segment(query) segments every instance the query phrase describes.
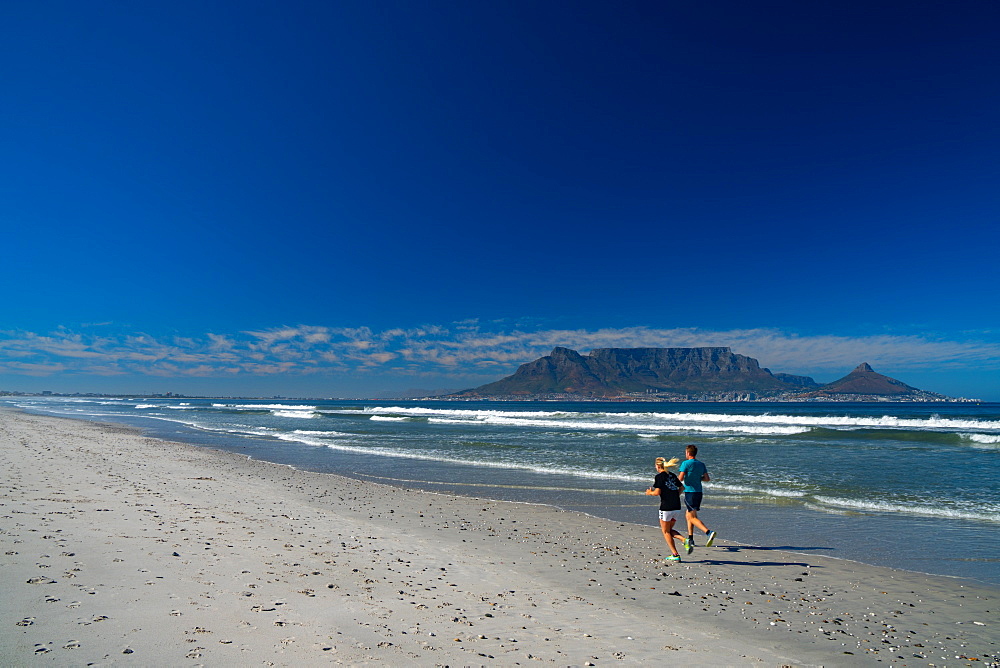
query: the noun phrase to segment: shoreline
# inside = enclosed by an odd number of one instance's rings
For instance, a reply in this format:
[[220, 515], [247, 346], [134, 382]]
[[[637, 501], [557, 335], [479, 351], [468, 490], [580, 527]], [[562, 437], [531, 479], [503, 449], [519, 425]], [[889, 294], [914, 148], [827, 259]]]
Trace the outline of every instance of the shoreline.
[[40, 663], [168, 665], [293, 663], [515, 665], [541, 661], [564, 665], [682, 661], [698, 665], [998, 665], [997, 588], [959, 579], [872, 566], [846, 560], [735, 544], [721, 539], [715, 548], [699, 548], [681, 564], [662, 564], [666, 548], [657, 528], [624, 523], [557, 508], [413, 490], [256, 460], [234, 453], [146, 437], [134, 428], [26, 413], [0, 408], [0, 463], [8, 473], [0, 487], [0, 561], [0, 660], [13, 665]]
[[[650, 502], [635, 492], [649, 484], [648, 470], [640, 472], [623, 462], [643, 462], [652, 450], [642, 447], [646, 440], [628, 443], [631, 450], [614, 459], [613, 466], [626, 466], [630, 477], [579, 476], [545, 467], [518, 466], [513, 451], [501, 452], [502, 465], [491, 464], [493, 438], [480, 442], [470, 433], [472, 449], [457, 448], [448, 427], [438, 430], [428, 424], [387, 430], [373, 415], [370, 422], [346, 427], [346, 434], [318, 431], [337, 425], [284, 419], [306, 414], [285, 414], [286, 405], [263, 404], [266, 415], [252, 416], [237, 412], [237, 431], [227, 436], [226, 409], [249, 410], [257, 404], [208, 407], [171, 403], [108, 408], [57, 403], [55, 411], [43, 404], [15, 405], [31, 412], [136, 426], [150, 436], [248, 455], [310, 471], [335, 474], [410, 489], [414, 488], [497, 500], [541, 503], [609, 519], [649, 526]], [[1000, 562], [996, 558], [997, 493], [987, 471], [995, 471], [995, 457], [975, 461], [978, 445], [955, 453], [981, 474], [968, 487], [985, 493], [947, 504], [898, 505], [891, 498], [932, 500], [938, 492], [924, 485], [894, 485], [911, 474], [900, 468], [885, 490], [885, 502], [869, 501], [865, 489], [826, 490], [831, 479], [826, 471], [804, 488], [786, 482], [810, 479], [821, 442], [806, 442], [804, 463], [774, 486], [746, 474], [760, 459], [774, 456], [773, 448], [756, 456], [726, 448], [706, 456], [722, 484], [711, 483], [706, 507], [708, 523], [726, 538], [745, 545], [838, 557], [866, 564], [929, 574], [970, 579], [994, 588], [1000, 586]], [[311, 405], [313, 418], [353, 416], [360, 405]], [[431, 405], [379, 408], [365, 406], [361, 413], [407, 414], [413, 410], [438, 410]], [[908, 416], [919, 420], [975, 420], [981, 416], [924, 414]], [[913, 454], [925, 466], [937, 466], [930, 447]], [[393, 450], [393, 439], [398, 439], [400, 461], [376, 447], [379, 443]], [[944, 538], [936, 549], [926, 547], [927, 535]], [[887, 419], [881, 413], [851, 417], [859, 421]], [[492, 434], [498, 439], [519, 438], [516, 430]], [[345, 436], [350, 441], [361, 439], [360, 448], [342, 447]], [[431, 456], [410, 456], [411, 445], [415, 453], [428, 449]], [[191, 421], [175, 409], [182, 409], [194, 411]], [[809, 412], [799, 418], [808, 421], [818, 417]], [[532, 448], [527, 459], [538, 462]], [[864, 430], [855, 436], [867, 442]]]

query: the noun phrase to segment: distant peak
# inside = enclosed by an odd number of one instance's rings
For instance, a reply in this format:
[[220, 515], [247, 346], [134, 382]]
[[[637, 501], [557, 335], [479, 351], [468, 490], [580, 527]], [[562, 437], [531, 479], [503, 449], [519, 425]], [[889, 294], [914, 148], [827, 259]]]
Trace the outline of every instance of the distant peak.
[[852, 373], [856, 373], [865, 372], [874, 373], [873, 368], [866, 362], [861, 364], [854, 369]]

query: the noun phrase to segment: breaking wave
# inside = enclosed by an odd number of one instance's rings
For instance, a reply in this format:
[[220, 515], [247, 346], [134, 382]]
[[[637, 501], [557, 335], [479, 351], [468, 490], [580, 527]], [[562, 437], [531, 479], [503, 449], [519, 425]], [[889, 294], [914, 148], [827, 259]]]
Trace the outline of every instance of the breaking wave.
[[298, 418], [313, 418], [318, 416], [317, 412], [304, 410], [272, 410], [271, 412], [275, 417]]
[[825, 505], [857, 511], [912, 514], [930, 517], [937, 517], [994, 522], [1000, 522], [1000, 505], [994, 504], [981, 504], [976, 510], [954, 507], [949, 507], [938, 504], [932, 505], [924, 505], [919, 503], [884, 501], [872, 501], [825, 496], [816, 496], [814, 500]]
[[905, 432], [927, 435], [929, 439], [954, 437], [971, 431], [979, 434], [973, 441], [980, 443], [992, 443], [989, 438], [1000, 438], [1000, 421], [940, 417], [910, 418], [887, 415], [876, 417], [828, 415], [824, 416], [772, 414], [752, 415], [728, 413], [636, 412], [511, 411], [391, 406], [365, 407], [362, 411], [376, 419], [405, 416], [420, 417], [437, 424], [482, 424], [586, 430], [636, 431], [643, 434], [670, 432], [720, 433], [766, 436], [789, 436], [814, 431], [832, 436], [848, 431], [876, 436], [881, 433], [888, 437]]

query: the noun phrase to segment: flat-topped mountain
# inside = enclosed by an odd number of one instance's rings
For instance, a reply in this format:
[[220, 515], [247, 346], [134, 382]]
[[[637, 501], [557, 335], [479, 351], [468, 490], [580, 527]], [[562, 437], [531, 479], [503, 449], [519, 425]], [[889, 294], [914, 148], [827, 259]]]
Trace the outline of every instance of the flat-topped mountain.
[[559, 394], [578, 395], [582, 397], [615, 397], [635, 393], [661, 393], [682, 395], [713, 393], [754, 393], [771, 395], [820, 387], [811, 378], [796, 376], [777, 377], [761, 367], [756, 359], [734, 353], [727, 347], [681, 348], [613, 348], [595, 349], [586, 355], [558, 346], [548, 355], [523, 365], [510, 377], [459, 394], [463, 396], [477, 395], [481, 396]]
[[917, 390], [897, 380], [875, 373], [866, 362], [846, 377], [827, 385], [819, 385], [811, 377], [772, 372], [760, 366], [755, 358], [733, 353], [729, 347], [665, 348], [608, 348], [596, 349], [585, 355], [564, 347], [556, 347], [550, 354], [520, 366], [514, 374], [492, 383], [451, 395], [456, 398], [485, 397], [529, 398], [558, 395], [562, 397], [582, 399], [640, 397], [667, 399], [712, 400], [755, 399], [762, 398], [843, 400], [852, 397], [891, 397], [897, 400], [948, 400], [943, 396]]

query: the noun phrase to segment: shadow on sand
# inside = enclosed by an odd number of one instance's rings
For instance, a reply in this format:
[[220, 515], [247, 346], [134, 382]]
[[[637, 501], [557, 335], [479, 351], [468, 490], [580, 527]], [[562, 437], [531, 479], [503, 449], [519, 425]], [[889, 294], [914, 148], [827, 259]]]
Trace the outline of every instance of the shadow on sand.
[[788, 545], [784, 546], [770, 546], [766, 547], [762, 546], [742, 545], [740, 546], [725, 546], [723, 549], [730, 552], [738, 552], [744, 550], [749, 550], [772, 551], [776, 550], [789, 551], [805, 551], [828, 550], [832, 550], [832, 547], [824, 546], [792, 546]]
[[[757, 566], [783, 566], [810, 567], [814, 565], [805, 562], [789, 561], [785, 562], [767, 561], [742, 561], [719, 559], [703, 558], [698, 561], [705, 564], [716, 565]], [[832, 548], [824, 547], [795, 547], [791, 546], [777, 547], [743, 546], [719, 546], [722, 551], [729, 554], [735, 554], [747, 550], [827, 550]]]
[[711, 565], [753, 566], [755, 567], [778, 566], [813, 567], [813, 565], [806, 562], [783, 562], [761, 561], [743, 561], [712, 559], [701, 559], [699, 563]]

